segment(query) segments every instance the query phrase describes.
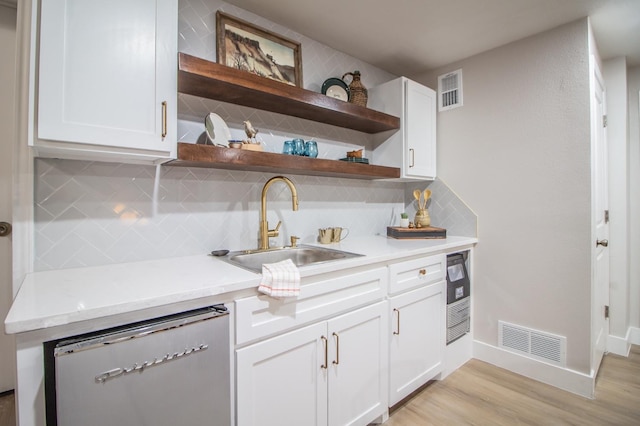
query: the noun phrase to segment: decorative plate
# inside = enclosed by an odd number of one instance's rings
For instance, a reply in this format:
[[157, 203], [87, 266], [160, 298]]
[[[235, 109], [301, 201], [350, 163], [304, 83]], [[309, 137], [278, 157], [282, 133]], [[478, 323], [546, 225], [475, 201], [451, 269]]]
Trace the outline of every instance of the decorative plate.
[[349, 89], [346, 83], [342, 79], [336, 78], [330, 78], [325, 80], [322, 86], [321, 92], [325, 95], [337, 99], [347, 102], [349, 99]]

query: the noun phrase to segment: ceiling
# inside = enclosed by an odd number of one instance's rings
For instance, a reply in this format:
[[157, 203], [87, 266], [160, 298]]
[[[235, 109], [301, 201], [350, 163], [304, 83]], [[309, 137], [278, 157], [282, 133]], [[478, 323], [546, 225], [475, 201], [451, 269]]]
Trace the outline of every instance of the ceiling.
[[625, 55], [629, 66], [640, 65], [640, 0], [324, 0], [320, 1], [300, 0], [225, 0], [229, 3], [254, 13], [308, 37], [394, 74], [410, 76], [436, 68], [590, 15], [599, 51], [604, 60]]

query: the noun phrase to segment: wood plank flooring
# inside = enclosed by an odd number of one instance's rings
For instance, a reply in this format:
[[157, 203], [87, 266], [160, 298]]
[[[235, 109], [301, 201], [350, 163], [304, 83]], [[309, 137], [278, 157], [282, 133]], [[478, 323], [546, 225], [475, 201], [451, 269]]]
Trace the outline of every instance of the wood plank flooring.
[[395, 409], [384, 426], [467, 425], [577, 425], [583, 426], [596, 425], [640, 425], [640, 346], [633, 346], [630, 358], [609, 354], [605, 356], [596, 383], [596, 398], [591, 400], [521, 376], [477, 360], [472, 360], [441, 382], [432, 382], [418, 394]]
[[[605, 356], [596, 384], [596, 399], [590, 400], [526, 378], [477, 360], [472, 360], [441, 382], [432, 382], [412, 398], [396, 407], [384, 426], [471, 425], [578, 425], [582, 426], [599, 425], [640, 425], [640, 346], [633, 346], [629, 358], [609, 354]], [[14, 395], [0, 396], [0, 426], [15, 426]]]

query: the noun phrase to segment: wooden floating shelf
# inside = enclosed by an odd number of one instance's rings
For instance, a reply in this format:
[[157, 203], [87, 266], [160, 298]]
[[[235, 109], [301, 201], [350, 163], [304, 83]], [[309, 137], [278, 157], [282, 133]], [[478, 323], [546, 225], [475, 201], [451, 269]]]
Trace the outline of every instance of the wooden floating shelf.
[[179, 53], [178, 78], [178, 92], [187, 94], [297, 117], [372, 134], [400, 128], [400, 119], [394, 116], [339, 100], [311, 91], [252, 74], [183, 53]]
[[391, 179], [400, 177], [400, 169], [389, 167], [314, 158], [228, 148], [208, 145], [184, 143], [178, 143], [178, 159], [165, 164], [169, 166], [202, 167], [235, 170], [268, 172], [282, 174], [292, 174], [335, 177], [357, 179]]

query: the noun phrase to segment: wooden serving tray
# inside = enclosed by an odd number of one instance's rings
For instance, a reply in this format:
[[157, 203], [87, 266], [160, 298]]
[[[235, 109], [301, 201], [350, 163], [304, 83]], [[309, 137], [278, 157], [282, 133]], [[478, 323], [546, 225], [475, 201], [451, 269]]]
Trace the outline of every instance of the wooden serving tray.
[[446, 228], [431, 227], [414, 228], [392, 227], [387, 227], [387, 236], [398, 239], [446, 239]]

